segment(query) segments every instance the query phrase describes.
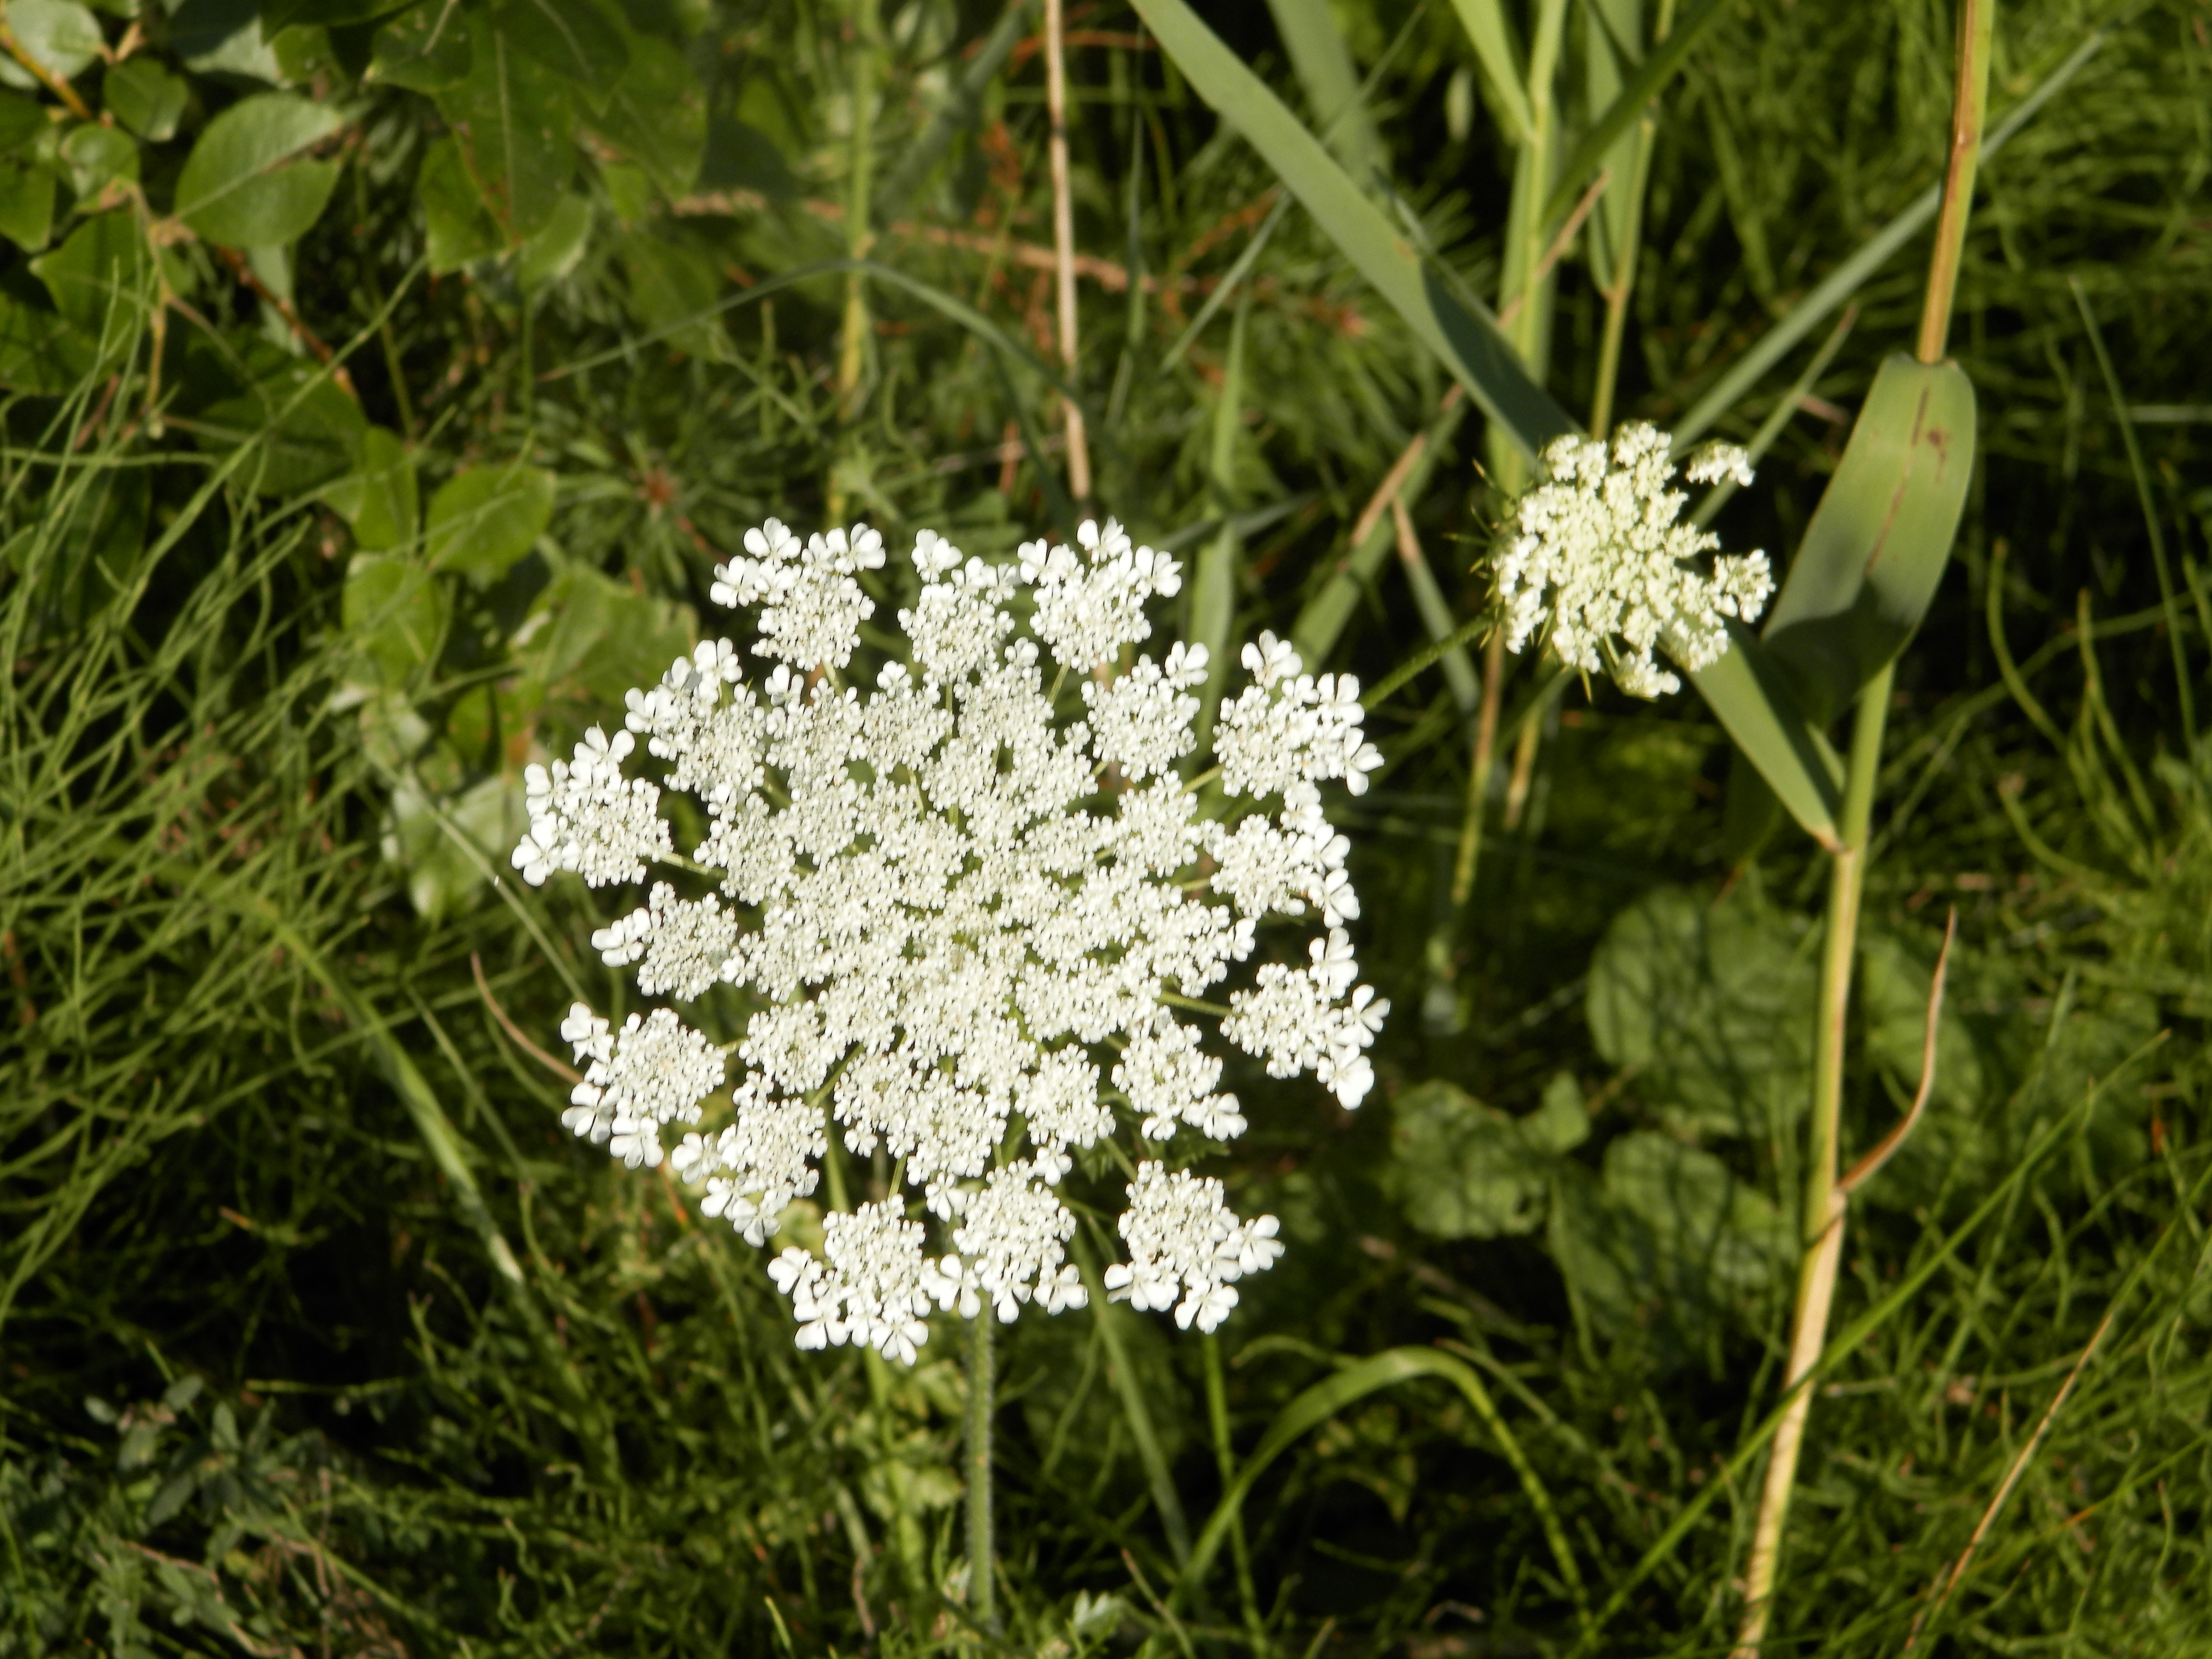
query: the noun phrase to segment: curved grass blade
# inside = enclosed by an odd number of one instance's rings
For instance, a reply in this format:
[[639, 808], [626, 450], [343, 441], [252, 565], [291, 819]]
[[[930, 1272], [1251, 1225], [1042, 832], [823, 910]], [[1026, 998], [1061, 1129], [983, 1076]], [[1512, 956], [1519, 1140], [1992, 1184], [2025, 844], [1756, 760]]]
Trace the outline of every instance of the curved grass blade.
[[1517, 446], [1534, 458], [1554, 438], [1579, 430], [1572, 418], [1530, 375], [1489, 313], [1454, 294], [1442, 278], [1425, 269], [1397, 226], [1370, 203], [1326, 149], [1182, 0], [1132, 0], [1152, 33], [1200, 94], [1258, 149], [1339, 248]]
[[1454, 0], [1455, 8], [1480, 62], [1494, 114], [1509, 143], [1518, 149], [1532, 141], [1536, 123], [1518, 53], [1499, 0]]
[[1426, 1376], [1443, 1380], [1457, 1389], [1496, 1437], [1537, 1516], [1571, 1600], [1587, 1620], [1587, 1594], [1571, 1547], [1547, 1491], [1478, 1375], [1462, 1361], [1434, 1349], [1405, 1346], [1389, 1350], [1352, 1365], [1305, 1390], [1283, 1408], [1228, 1487], [1191, 1550], [1176, 1591], [1177, 1600], [1194, 1594], [1230, 1532], [1252, 1485], [1271, 1463], [1301, 1437], [1361, 1398], [1394, 1384]]
[[1357, 69], [1328, 0], [1269, 0], [1269, 8], [1323, 140], [1357, 178], [1370, 179], [1387, 175], [1390, 158], [1366, 107]]
[[1649, 105], [1678, 70], [1711, 25], [1723, 14], [1726, 0], [1699, 0], [1687, 15], [1678, 21], [1664, 39], [1646, 53], [1607, 107], [1583, 135], [1558, 177], [1543, 210], [1542, 222], [1547, 228], [1558, 223], [1574, 205], [1617, 140], [1642, 117]]

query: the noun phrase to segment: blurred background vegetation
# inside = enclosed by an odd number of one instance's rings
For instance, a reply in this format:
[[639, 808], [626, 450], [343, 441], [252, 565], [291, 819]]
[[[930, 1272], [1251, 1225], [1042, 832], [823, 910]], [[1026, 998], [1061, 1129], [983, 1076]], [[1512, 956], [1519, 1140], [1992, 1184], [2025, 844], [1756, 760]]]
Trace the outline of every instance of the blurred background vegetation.
[[[769, 514], [804, 527], [860, 517], [990, 556], [1072, 526], [1061, 392], [1087, 410], [1093, 506], [1195, 560], [1225, 558], [1232, 639], [1262, 626], [1372, 682], [1482, 601], [1474, 567], [1501, 503], [1481, 416], [1115, 0], [1070, 7], [1066, 58], [1080, 353], [1062, 376], [1040, 10], [970, 0], [14, 0], [0, 10], [0, 1653], [913, 1653], [974, 1643], [939, 1601], [956, 1557], [957, 1366], [935, 1344], [911, 1373], [800, 1353], [753, 1251], [559, 1129], [565, 1086], [528, 1049], [574, 994], [621, 1009], [588, 944], [605, 899], [492, 883], [520, 827], [522, 770], [726, 623], [707, 603], [714, 560]], [[1287, 1259], [1249, 1288], [1212, 1355], [1126, 1309], [1012, 1328], [1000, 1420], [1003, 1600], [1016, 1649], [1334, 1655], [1561, 1653], [1626, 1586], [1604, 1652], [1725, 1648], [1757, 1467], [1735, 1455], [1771, 1405], [1786, 1328], [1818, 863], [1782, 834], [1753, 852], [1725, 824], [1728, 743], [1693, 696], [1634, 706], [1601, 686], [1496, 692], [1497, 759], [1472, 788], [1474, 665], [1463, 654], [1372, 717], [1389, 757], [1350, 814], [1369, 970], [1400, 1011], [1376, 1053], [1383, 1086], [1357, 1116], [1261, 1075], [1231, 1179], [1238, 1208], [1282, 1218]], [[1984, 460], [1956, 564], [1899, 676], [1846, 1122], [1864, 1146], [1897, 1115], [1918, 1074], [1921, 1017], [1946, 913], [1961, 929], [1931, 1119], [1864, 1193], [1838, 1326], [1875, 1316], [1825, 1389], [1794, 1512], [1776, 1636], [1790, 1653], [2183, 1653], [2211, 1638], [2204, 1019], [2212, 1012], [2212, 7], [2019, 0], [1999, 17], [1993, 115], [2064, 82], [1984, 169], [1953, 340], [1981, 392]], [[1761, 374], [1728, 377], [1940, 173], [1952, 70], [1942, 0], [1684, 7], [1702, 32], [1657, 105], [1639, 240], [1601, 203], [1545, 252], [1540, 349], [1560, 401], [1588, 414], [1606, 353], [1607, 295], [1626, 292], [1614, 409], [1772, 438], [1755, 485], [1718, 520], [1787, 561], [1875, 368], [1917, 315], [1924, 235]], [[1528, 275], [1510, 236], [1514, 113], [1462, 17], [1438, 0], [1200, 9], [1318, 131], [1439, 282], [1502, 305]], [[1502, 1431], [1435, 1380], [1364, 1396], [1296, 1442], [1252, 1489], [1243, 1539], [1179, 1609], [1162, 1599], [1233, 1467], [1291, 1400], [1349, 1360], [1440, 1344], [1486, 1379]], [[1509, 32], [1554, 24], [1558, 131], [1571, 140], [1674, 8], [1505, 6]], [[1512, 1458], [1555, 1505], [1585, 1588], [1562, 1575]], [[1364, 515], [1392, 464], [1428, 436], [1400, 500]]]

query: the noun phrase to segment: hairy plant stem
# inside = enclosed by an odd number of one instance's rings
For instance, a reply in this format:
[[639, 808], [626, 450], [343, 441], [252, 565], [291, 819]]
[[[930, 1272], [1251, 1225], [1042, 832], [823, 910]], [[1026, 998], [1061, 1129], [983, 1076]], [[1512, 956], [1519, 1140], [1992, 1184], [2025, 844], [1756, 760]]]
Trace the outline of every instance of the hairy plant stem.
[[1783, 1534], [1812, 1397], [1807, 1381], [1824, 1348], [1844, 1239], [1845, 1200], [1838, 1188], [1840, 1112], [1850, 998], [1873, 801], [1893, 670], [1887, 665], [1862, 690], [1856, 710], [1840, 830], [1842, 845], [1832, 855], [1819, 986], [1813, 1096], [1801, 1231], [1802, 1247], [1784, 1387], [1790, 1395], [1772, 1443], [1745, 1577], [1747, 1605], [1735, 1659], [1757, 1659], [1769, 1620]]
[[994, 1308], [987, 1302], [971, 1322], [964, 1466], [969, 1610], [977, 1626], [987, 1632], [996, 1632], [992, 1474], [992, 1420], [994, 1403]]

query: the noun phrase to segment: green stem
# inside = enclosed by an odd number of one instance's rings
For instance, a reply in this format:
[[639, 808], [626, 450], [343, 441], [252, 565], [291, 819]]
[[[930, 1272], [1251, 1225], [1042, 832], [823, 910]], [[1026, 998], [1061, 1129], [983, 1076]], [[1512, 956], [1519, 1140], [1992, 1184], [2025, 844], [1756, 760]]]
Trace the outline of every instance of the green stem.
[[[1224, 1370], [1217, 1335], [1208, 1332], [1201, 1338], [1209, 1415], [1218, 1468], [1225, 1492], [1235, 1483], [1237, 1472], [1227, 1408]], [[1260, 1612], [1247, 1538], [1239, 1507], [1231, 1522], [1230, 1540], [1243, 1615], [1254, 1654], [1264, 1654], [1267, 1649], [1264, 1624]]]
[[[880, 52], [878, 0], [853, 0], [854, 54], [851, 92], [853, 106], [845, 221], [848, 257], [856, 261], [867, 258], [874, 241], [871, 216], [873, 187], [873, 118]], [[849, 426], [859, 412], [868, 324], [865, 273], [855, 268], [848, 273], [842, 321], [837, 379], [837, 416], [841, 423]], [[833, 475], [826, 495], [827, 517], [832, 524], [842, 524], [845, 515], [844, 491]]]
[[1983, 141], [1996, 0], [1960, 0], [1958, 60], [1952, 145], [1916, 352], [1921, 362], [1932, 364], [1943, 361]]
[[972, 1322], [968, 1387], [967, 1441], [964, 1461], [970, 1613], [978, 1626], [989, 1633], [996, 1631], [991, 1443], [994, 1376], [993, 1329], [996, 1312], [987, 1301]]
[[1745, 1576], [1747, 1607], [1735, 1652], [1736, 1659], [1757, 1659], [1770, 1618], [1783, 1534], [1812, 1398], [1807, 1382], [1821, 1360], [1844, 1233], [1844, 1199], [1838, 1189], [1840, 1119], [1849, 1006], [1872, 807], [1894, 665], [1884, 665], [1861, 691], [1854, 727], [1838, 850], [1833, 854], [1819, 986], [1810, 1136], [1801, 1227], [1802, 1248], [1785, 1383], [1787, 1404], [1775, 1434]]

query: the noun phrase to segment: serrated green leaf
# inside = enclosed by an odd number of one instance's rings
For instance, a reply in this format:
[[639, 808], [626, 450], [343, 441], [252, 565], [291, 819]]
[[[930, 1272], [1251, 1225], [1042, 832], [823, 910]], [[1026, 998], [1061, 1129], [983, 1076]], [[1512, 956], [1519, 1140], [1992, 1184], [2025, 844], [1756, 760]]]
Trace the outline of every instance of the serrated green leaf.
[[1612, 1066], [1639, 1069], [1638, 1086], [1682, 1126], [1700, 1134], [1763, 1135], [1793, 1122], [1809, 1100], [1816, 965], [1802, 924], [1739, 892], [1717, 905], [1692, 889], [1662, 887], [1617, 915], [1592, 957], [1585, 1010], [1598, 1050]]
[[1418, 1230], [1439, 1238], [1493, 1237], [1531, 1232], [1542, 1222], [1544, 1199], [1552, 1178], [1552, 1151], [1510, 1115], [1486, 1106], [1451, 1083], [1438, 1079], [1407, 1090], [1393, 1103], [1391, 1187], [1407, 1220]]
[[1897, 354], [1883, 362], [1853, 428], [1844, 458], [1816, 508], [1765, 628], [1768, 652], [1811, 719], [1825, 726], [1852, 702], [1863, 684], [1901, 652], [1931, 604], [1948, 560], [1972, 473], [1976, 447], [1976, 405], [1972, 382], [1956, 363], [1926, 365]]
[[[15, 0], [5, 10], [6, 20], [24, 52], [54, 76], [64, 80], [72, 79], [97, 59], [105, 43], [99, 20], [89, 9], [70, 0]], [[11, 55], [0, 52], [0, 82], [25, 90], [38, 88], [40, 82]]]
[[336, 110], [289, 93], [269, 93], [249, 97], [216, 117], [196, 142], [177, 185], [174, 215], [207, 240], [231, 247], [283, 246], [304, 234], [320, 215], [337, 182], [339, 163], [307, 159], [305, 153], [341, 129], [344, 120]]
[[496, 28], [541, 64], [582, 88], [595, 109], [607, 99], [630, 64], [631, 47], [622, 29], [590, 0], [493, 0], [491, 16]]
[[1554, 438], [1578, 430], [1572, 418], [1530, 375], [1486, 310], [1462, 299], [1437, 275], [1425, 270], [1400, 229], [1370, 203], [1322, 146], [1267, 88], [1181, 0], [1133, 0], [1154, 35], [1201, 96], [1255, 146], [1340, 249], [1517, 446], [1533, 458]]
[[434, 94], [459, 83], [467, 75], [472, 57], [466, 24], [467, 15], [456, 6], [417, 6], [378, 27], [373, 38], [368, 79], [414, 91]]
[[438, 105], [450, 126], [466, 171], [507, 246], [518, 246], [551, 218], [574, 173], [575, 115], [568, 92], [561, 79], [520, 49], [506, 33], [479, 20], [473, 28], [472, 59], [467, 76], [438, 94]]
[[444, 586], [417, 561], [398, 554], [360, 552], [351, 558], [342, 596], [341, 617], [349, 646], [388, 688], [403, 689], [434, 659], [441, 643], [451, 606]]
[[679, 51], [659, 39], [642, 37], [632, 43], [628, 67], [611, 88], [603, 107], [589, 121], [595, 131], [647, 173], [659, 190], [672, 199], [693, 189], [707, 153], [708, 113], [705, 90]]
[[423, 210], [429, 268], [435, 275], [446, 275], [475, 260], [499, 252], [504, 245], [453, 137], [434, 140], [426, 149], [416, 181], [416, 197]]
[[102, 80], [103, 106], [125, 128], [148, 142], [163, 143], [173, 137], [189, 99], [189, 83], [149, 57], [139, 56], [108, 69]]
[[431, 568], [470, 578], [487, 586], [529, 551], [549, 523], [556, 492], [553, 474], [520, 462], [501, 466], [478, 468], [455, 477], [440, 488], [430, 501], [426, 535], [427, 557]]

